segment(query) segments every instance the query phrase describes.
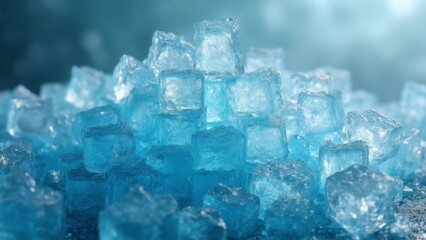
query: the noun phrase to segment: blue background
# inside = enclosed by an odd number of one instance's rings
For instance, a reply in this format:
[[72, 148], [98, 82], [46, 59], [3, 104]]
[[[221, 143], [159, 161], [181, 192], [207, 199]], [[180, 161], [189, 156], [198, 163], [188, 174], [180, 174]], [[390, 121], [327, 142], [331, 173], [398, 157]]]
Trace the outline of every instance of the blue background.
[[304, 71], [320, 66], [329, 65], [349, 69], [352, 73], [356, 88], [363, 88], [378, 94], [382, 100], [397, 100], [404, 82], [409, 80], [418, 81], [426, 81], [426, 4], [420, 0], [360, 0], [356, 1], [342, 0], [293, 0], [289, 1], [273, 0], [217, 0], [213, 1], [201, 0], [162, 0], [152, 1], [116, 0], [1, 0], [0, 8], [0, 89], [10, 88], [22, 83], [37, 92], [41, 82], [68, 81], [71, 65], [90, 65], [110, 73], [123, 52], [141, 59], [146, 57], [153, 31], [158, 30], [169, 31], [192, 38], [192, 22], [213, 18], [238, 17], [240, 24], [241, 43], [244, 50], [251, 46], [262, 47], [283, 47], [287, 53], [286, 65], [289, 69]]

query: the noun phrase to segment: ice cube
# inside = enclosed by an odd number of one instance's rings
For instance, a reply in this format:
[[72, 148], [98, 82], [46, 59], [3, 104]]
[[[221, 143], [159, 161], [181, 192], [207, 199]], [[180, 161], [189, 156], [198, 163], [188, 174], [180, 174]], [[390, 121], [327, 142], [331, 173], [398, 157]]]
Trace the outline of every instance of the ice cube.
[[163, 238], [169, 240], [217, 240], [226, 240], [226, 226], [218, 211], [210, 207], [195, 208], [187, 207], [181, 211], [173, 214], [165, 220], [164, 233]]
[[92, 127], [105, 126], [112, 125], [116, 124], [120, 122], [119, 110], [115, 106], [111, 105], [106, 106], [98, 107], [85, 111], [80, 112], [75, 115], [73, 126], [72, 128], [74, 137], [78, 142], [81, 142], [82, 136], [82, 130]]
[[160, 75], [159, 79], [160, 85], [160, 104], [161, 108], [164, 113], [177, 112], [188, 110], [200, 110], [203, 106], [203, 75], [199, 73], [195, 72], [165, 72]]
[[312, 203], [309, 199], [301, 198], [294, 198], [282, 197], [273, 202], [273, 204], [265, 211], [265, 226], [267, 239], [300, 239], [308, 235], [314, 226], [314, 222], [312, 220], [314, 216], [314, 211]]
[[150, 48], [147, 61], [153, 72], [157, 75], [162, 72], [168, 70], [184, 71], [193, 69], [195, 65], [195, 50], [193, 46], [181, 36], [177, 36], [172, 33], [168, 33], [160, 31], [155, 31], [152, 40], [152, 44]]
[[425, 149], [426, 145], [424, 141], [421, 137], [418, 129], [413, 128], [413, 129], [403, 132], [401, 143], [397, 155], [396, 155], [382, 163], [377, 166], [378, 169], [389, 174], [389, 175], [403, 179], [414, 173], [419, 170], [423, 169], [425, 166]]
[[0, 151], [0, 180], [10, 175], [14, 170], [19, 169], [30, 174], [35, 173], [36, 156], [34, 152], [30, 149], [26, 148], [26, 147], [19, 144], [15, 144], [7, 147], [1, 150]]
[[239, 74], [243, 73], [243, 63], [242, 54], [240, 48], [238, 28], [237, 20], [233, 18], [228, 19], [214, 20], [207, 20], [195, 23], [194, 24], [194, 34], [196, 51], [195, 56], [195, 60], [196, 68], [202, 71], [209, 72], [214, 72], [232, 74]]
[[31, 178], [28, 174], [21, 171], [17, 171], [7, 178], [2, 180], [0, 184], [0, 235], [2, 239], [63, 239], [65, 230], [64, 222], [63, 203], [63, 196], [61, 192], [54, 191], [47, 187], [36, 185], [35, 180]]
[[157, 143], [158, 135], [157, 136], [158, 126], [157, 115], [160, 111], [158, 100], [158, 88], [154, 86], [143, 88], [137, 88], [133, 89], [128, 97], [124, 102], [124, 104], [121, 110], [121, 114], [123, 121], [125, 121], [134, 134], [136, 143], [136, 153], [141, 156], [145, 155], [149, 148]]
[[193, 170], [195, 171], [199, 170], [218, 171], [241, 170], [243, 169], [245, 162], [245, 138], [243, 133], [232, 127], [217, 127], [207, 130], [198, 132], [192, 135], [192, 142], [191, 147], [194, 160], [193, 165]]
[[245, 131], [246, 139], [246, 162], [253, 164], [264, 164], [270, 161], [281, 162], [287, 159], [288, 152], [286, 136], [285, 125], [273, 124], [267, 122], [261, 122], [251, 124], [246, 127]]
[[344, 130], [344, 137], [346, 141], [363, 141], [369, 146], [369, 164], [376, 165], [396, 155], [398, 151], [402, 135], [402, 128], [400, 124], [394, 120], [378, 113], [372, 110], [369, 110], [362, 113], [358, 112], [349, 112], [347, 115]]
[[73, 66], [71, 73], [71, 78], [67, 88], [65, 100], [72, 104], [77, 108], [82, 110], [86, 110], [90, 109], [94, 107], [103, 105], [106, 103], [103, 98], [105, 95], [105, 86], [109, 80], [110, 76], [98, 70], [94, 69], [90, 67], [79, 67]]
[[8, 115], [7, 130], [9, 134], [15, 137], [20, 137], [24, 136], [31, 137], [39, 135], [47, 134], [47, 127], [49, 119], [52, 117], [52, 104], [50, 101], [46, 101], [42, 100], [35, 95], [23, 86], [18, 86], [15, 90], [13, 99], [12, 99]]
[[234, 115], [238, 117], [253, 116], [268, 116], [280, 108], [280, 100], [281, 98], [279, 90], [280, 82], [280, 74], [276, 71], [272, 69], [263, 69], [250, 73], [228, 78], [226, 81], [227, 94], [228, 100]]
[[204, 81], [204, 106], [206, 110], [206, 114], [205, 118], [207, 127], [210, 127], [220, 125], [224, 125], [229, 120], [231, 111], [226, 95], [226, 87], [224, 79], [218, 79], [214, 81]]
[[100, 173], [108, 171], [112, 166], [131, 162], [135, 156], [135, 142], [133, 134], [124, 123], [118, 123], [120, 124], [88, 128], [84, 129], [82, 134], [83, 138], [84, 156], [84, 162], [86, 169], [90, 172]]
[[157, 82], [154, 75], [151, 70], [147, 65], [132, 57], [128, 55], [123, 55], [120, 59], [118, 63], [115, 67], [113, 73], [115, 102], [120, 102], [126, 98], [134, 88], [142, 88], [151, 85], [155, 85]]
[[293, 198], [299, 197], [310, 198], [316, 195], [317, 185], [317, 180], [314, 171], [307, 167], [303, 161], [299, 160], [288, 160], [281, 163], [270, 162], [264, 165], [259, 165], [250, 173], [248, 182], [249, 182], [248, 188], [250, 193], [254, 194], [260, 198], [260, 207], [259, 218], [263, 219], [265, 211], [274, 201], [283, 196]]
[[146, 163], [164, 176], [164, 190], [174, 196], [181, 205], [189, 204], [190, 200], [190, 193], [191, 191], [190, 180], [192, 172], [192, 156], [189, 148], [176, 145], [161, 145], [150, 148], [146, 156]]
[[297, 103], [298, 113], [298, 125], [301, 132], [308, 133], [322, 133], [340, 131], [343, 125], [344, 113], [342, 103], [342, 95], [340, 91], [332, 91], [330, 92], [324, 92], [314, 93], [308, 92], [299, 94]]
[[402, 194], [403, 185], [401, 181], [391, 177], [367, 166], [359, 165], [352, 165], [352, 166], [327, 178], [326, 185], [326, 198], [328, 215], [350, 233], [359, 238], [365, 238], [394, 221], [395, 213], [395, 202], [398, 196]]
[[246, 237], [252, 234], [256, 227], [259, 211], [259, 198], [256, 196], [245, 191], [240, 188], [230, 187], [223, 184], [219, 184], [204, 195], [203, 200], [203, 205], [212, 207], [218, 210], [221, 216], [225, 221], [227, 229], [227, 236], [232, 238], [239, 239]]
[[123, 200], [115, 204], [110, 206], [101, 212], [99, 216], [99, 240], [120, 239], [127, 239], [131, 240], [142, 239], [152, 240], [157, 239], [163, 239], [163, 232], [162, 227], [164, 218], [173, 213], [177, 207], [176, 201], [170, 196], [153, 196], [147, 193], [140, 187], [133, 187]]

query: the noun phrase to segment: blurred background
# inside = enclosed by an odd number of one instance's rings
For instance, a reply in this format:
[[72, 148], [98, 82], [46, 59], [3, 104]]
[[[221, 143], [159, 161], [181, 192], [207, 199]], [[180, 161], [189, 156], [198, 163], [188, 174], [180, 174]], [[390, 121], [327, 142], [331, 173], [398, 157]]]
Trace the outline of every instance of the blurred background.
[[260, 47], [283, 47], [286, 52], [286, 64], [288, 69], [303, 71], [327, 65], [348, 69], [352, 72], [355, 88], [361, 88], [377, 93], [382, 101], [398, 99], [404, 81], [426, 81], [426, 1], [418, 0], [288, 0], [165, 0], [147, 1], [125, 0], [1, 0], [0, 8], [0, 89], [12, 88], [18, 84], [24, 84], [37, 93], [40, 83], [49, 82], [68, 81], [71, 65], [89, 65], [110, 73], [121, 55], [125, 53], [140, 59], [146, 58], [153, 31], [158, 30], [169, 31], [192, 38], [192, 23], [203, 19], [234, 17], [239, 18], [241, 43], [244, 51], [251, 46]]

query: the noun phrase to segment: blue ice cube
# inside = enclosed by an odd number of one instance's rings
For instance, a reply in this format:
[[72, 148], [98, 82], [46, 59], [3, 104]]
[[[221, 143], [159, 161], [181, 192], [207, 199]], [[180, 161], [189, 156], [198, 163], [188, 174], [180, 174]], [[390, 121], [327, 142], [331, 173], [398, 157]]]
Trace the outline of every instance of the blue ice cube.
[[65, 173], [69, 170], [74, 169], [80, 168], [84, 168], [84, 156], [82, 151], [73, 151], [71, 152], [65, 153], [60, 155], [59, 159], [59, 166], [61, 171]]
[[309, 199], [301, 198], [291, 198], [283, 197], [276, 200], [265, 212], [265, 226], [267, 239], [300, 239], [308, 235], [314, 226], [313, 218], [314, 216], [314, 211], [312, 203]]
[[103, 105], [106, 103], [103, 100], [105, 84], [109, 81], [108, 76], [104, 73], [98, 70], [88, 67], [79, 67], [73, 66], [71, 73], [71, 78], [67, 88], [65, 100], [72, 104], [77, 108], [83, 110], [87, 110], [97, 106]]
[[110, 206], [101, 212], [99, 216], [99, 240], [122, 239], [132, 240], [143, 239], [151, 240], [158, 239], [163, 239], [163, 232], [162, 227], [164, 218], [173, 213], [177, 207], [176, 201], [170, 196], [163, 196], [151, 195], [145, 192], [142, 187], [133, 187], [123, 200], [115, 204]]
[[115, 102], [120, 102], [127, 97], [134, 88], [142, 88], [151, 85], [156, 84], [156, 80], [154, 75], [149, 67], [145, 64], [131, 56], [127, 55], [123, 55], [114, 69], [113, 75], [114, 83], [114, 90]]
[[185, 240], [189, 239], [200, 240], [226, 240], [226, 229], [227, 229], [223, 220], [220, 216], [218, 211], [210, 207], [195, 208], [187, 207], [181, 211], [173, 214], [165, 220], [164, 233], [163, 238], [169, 240]]
[[133, 134], [123, 122], [118, 124], [99, 127], [85, 128], [82, 134], [83, 138], [84, 152], [84, 162], [86, 169], [90, 172], [100, 173], [108, 171], [112, 166], [130, 162], [134, 159], [135, 149], [135, 142]]
[[203, 118], [204, 112], [201, 110], [196, 110], [194, 111], [187, 111], [179, 113], [175, 113], [163, 114], [158, 115], [158, 140], [159, 144], [166, 145], [191, 145], [191, 138], [193, 134], [200, 130], [203, 125]]
[[52, 117], [52, 103], [49, 101], [44, 101], [24, 87], [19, 85], [14, 91], [14, 96], [11, 103], [8, 115], [7, 130], [10, 135], [17, 137], [27, 136], [29, 137], [46, 134], [47, 132], [47, 127], [49, 119]]
[[297, 98], [298, 95], [303, 92], [310, 92], [314, 93], [331, 91], [332, 89], [330, 80], [331, 78], [329, 74], [318, 72], [299, 72], [291, 74], [291, 82], [292, 88], [290, 93], [293, 97]]
[[295, 135], [288, 139], [288, 145], [287, 143], [288, 149], [288, 159], [299, 160], [297, 159], [303, 160], [307, 160], [309, 157], [309, 145], [306, 139], [302, 136], [298, 135]]
[[250, 73], [228, 78], [226, 81], [227, 93], [229, 103], [233, 112], [237, 117], [252, 116], [267, 116], [271, 114], [280, 107], [279, 102], [281, 98], [279, 90], [280, 82], [280, 74], [276, 71], [272, 69], [262, 69], [255, 72]]
[[1, 150], [0, 151], [0, 180], [10, 175], [11, 173], [18, 168], [26, 172], [31, 174], [36, 172], [35, 171], [36, 157], [34, 152], [30, 149], [26, 148], [26, 147], [19, 144], [15, 144]]
[[233, 186], [242, 187], [243, 182], [242, 177], [242, 171], [238, 171], [234, 170], [230, 171], [209, 171], [201, 170], [193, 173], [191, 180], [192, 190], [192, 206], [197, 206], [197, 207], [202, 205], [202, 199], [205, 193], [209, 190], [221, 183], [229, 186]]
[[226, 122], [229, 118], [231, 112], [229, 104], [227, 100], [225, 80], [223, 79], [218, 79], [214, 81], [204, 81], [204, 106], [206, 110], [206, 116], [205, 114], [206, 123], [207, 127], [221, 125], [226, 124]]
[[0, 235], [2, 239], [63, 239], [65, 230], [63, 208], [63, 197], [61, 192], [54, 191], [47, 187], [36, 185], [35, 181], [26, 173], [18, 171], [11, 176], [1, 181], [0, 186]]
[[326, 185], [326, 198], [328, 215], [339, 224], [347, 231], [353, 235], [360, 238], [365, 238], [389, 224], [393, 222], [395, 214], [395, 199], [402, 194], [403, 185], [401, 181], [387, 175], [369, 167], [362, 165], [353, 165], [345, 170], [334, 174], [327, 178]]
[[168, 33], [160, 31], [155, 31], [152, 40], [152, 44], [150, 48], [147, 61], [153, 72], [157, 75], [162, 72], [168, 70], [174, 70], [181, 71], [192, 70], [195, 65], [195, 50], [193, 46], [181, 36], [177, 36], [172, 33]]
[[368, 163], [368, 146], [364, 142], [360, 141], [353, 142], [344, 144], [335, 144], [329, 143], [321, 147], [319, 151], [320, 180], [320, 190], [324, 192], [324, 188], [327, 177], [337, 172], [342, 171], [354, 164], [367, 165]]
[[194, 34], [196, 51], [195, 56], [196, 68], [202, 71], [209, 72], [214, 72], [232, 74], [239, 74], [243, 73], [243, 60], [240, 48], [238, 28], [237, 20], [233, 18], [217, 20], [207, 20], [195, 23], [194, 24]]
[[75, 168], [67, 171], [65, 177], [65, 206], [67, 213], [67, 221], [70, 228], [79, 228], [92, 225], [96, 222], [98, 214], [101, 210], [105, 208], [106, 202], [106, 174], [92, 173], [83, 168]]
[[284, 196], [293, 198], [300, 197], [310, 198], [315, 196], [317, 188], [317, 180], [314, 171], [307, 167], [303, 161], [299, 160], [288, 160], [281, 163], [270, 162], [264, 165], [259, 165], [250, 173], [248, 183], [249, 184], [248, 188], [250, 193], [254, 194], [260, 198], [260, 209], [259, 216], [262, 220], [263, 218], [265, 210], [276, 200], [280, 197]]
[[426, 109], [426, 85], [424, 84], [409, 81], [405, 83], [402, 93], [400, 102], [401, 106], [404, 113], [408, 114], [414, 119], [418, 121], [424, 118], [426, 115], [424, 111], [419, 111], [419, 109]]
[[314, 93], [308, 92], [299, 94], [297, 103], [298, 113], [298, 125], [301, 131], [305, 133], [319, 133], [340, 131], [343, 125], [344, 113], [342, 103], [342, 95], [340, 91], [332, 91], [330, 92], [324, 92]]
[[227, 236], [232, 238], [239, 239], [249, 236], [256, 228], [259, 211], [259, 198], [256, 196], [245, 191], [240, 188], [230, 187], [223, 184], [219, 184], [204, 195], [203, 200], [203, 205], [212, 207], [218, 210], [221, 216], [225, 221], [227, 229]]
[[[48, 143], [49, 147], [62, 153], [68, 151], [78, 145], [73, 133], [73, 128], [75, 117], [75, 115], [68, 113], [61, 112], [56, 114], [57, 115], [49, 119], [47, 127], [48, 129], [47, 133], [49, 138], [43, 139]], [[80, 141], [82, 136], [79, 136]]]
[[162, 145], [153, 147], [149, 150], [146, 156], [146, 163], [159, 172], [163, 174], [165, 183], [164, 184], [165, 191], [171, 194], [183, 205], [190, 202], [190, 193], [191, 191], [190, 180], [192, 172], [192, 156], [189, 148], [176, 145]]
[[396, 155], [401, 141], [402, 133], [402, 128], [400, 124], [394, 120], [378, 113], [372, 110], [369, 110], [362, 113], [358, 112], [349, 112], [347, 115], [344, 130], [344, 138], [348, 141], [363, 141], [369, 146], [369, 164], [376, 165]]
[[115, 106], [111, 105], [106, 106], [98, 107], [85, 111], [80, 112], [75, 115], [73, 126], [72, 128], [74, 137], [78, 142], [81, 142], [82, 136], [82, 130], [88, 128], [94, 127], [101, 126], [113, 125], [119, 123], [120, 119], [119, 112]]
[[411, 130], [403, 132], [401, 143], [397, 155], [378, 165], [377, 168], [382, 171], [387, 173], [392, 176], [398, 177], [402, 179], [407, 178], [411, 174], [415, 172], [424, 168], [425, 164], [425, 151], [426, 145], [424, 141], [421, 137], [418, 129], [413, 128]]
[[285, 126], [283, 123], [282, 125], [276, 124], [270, 124], [266, 122], [262, 123], [257, 123], [248, 125], [245, 130], [246, 140], [246, 162], [253, 164], [263, 164], [269, 161], [281, 162], [287, 159], [288, 152], [287, 145]]
[[[53, 112], [56, 113], [67, 111], [73, 111], [73, 109], [72, 105], [67, 102], [66, 102], [65, 98], [67, 89], [67, 85], [63, 83], [45, 83], [41, 85], [40, 90], [40, 98], [43, 100], [48, 100], [52, 102], [53, 104]], [[71, 110], [67, 109], [70, 108]]]
[[352, 80], [350, 72], [344, 69], [341, 69], [329, 67], [324, 67], [315, 69], [315, 74], [327, 75], [329, 76], [329, 80], [330, 89], [333, 90], [338, 90], [342, 92], [342, 94], [344, 102], [350, 101], [349, 100], [349, 98], [352, 87]]
[[157, 137], [158, 127], [157, 114], [159, 113], [159, 109], [157, 87], [153, 86], [143, 88], [137, 88], [133, 89], [127, 99], [125, 100], [124, 105], [121, 110], [122, 117], [134, 134], [136, 143], [136, 153], [141, 156], [144, 156], [147, 150], [153, 145], [157, 144]]
[[167, 192], [164, 188], [164, 176], [159, 172], [144, 163], [139, 163], [135, 165], [125, 165], [115, 166], [111, 168], [108, 172], [107, 177], [107, 197], [106, 202], [108, 206], [119, 201], [124, 197], [131, 187], [136, 186], [141, 186], [147, 191], [151, 193], [162, 192]]
[[273, 68], [281, 72], [284, 70], [285, 64], [284, 66], [285, 60], [285, 51], [281, 48], [270, 49], [266, 48], [250, 48], [248, 52], [247, 52], [245, 68], [245, 72], [252, 72], [262, 68]]
[[193, 171], [201, 170], [218, 171], [241, 170], [244, 168], [245, 160], [245, 138], [243, 133], [232, 127], [216, 127], [208, 130], [198, 132], [192, 135], [192, 142], [191, 147], [194, 160], [193, 163]]
[[160, 103], [161, 109], [164, 113], [177, 112], [188, 110], [200, 110], [203, 106], [203, 84], [204, 78], [201, 73], [193, 72], [168, 72], [170, 71], [162, 73], [159, 77], [160, 91]]

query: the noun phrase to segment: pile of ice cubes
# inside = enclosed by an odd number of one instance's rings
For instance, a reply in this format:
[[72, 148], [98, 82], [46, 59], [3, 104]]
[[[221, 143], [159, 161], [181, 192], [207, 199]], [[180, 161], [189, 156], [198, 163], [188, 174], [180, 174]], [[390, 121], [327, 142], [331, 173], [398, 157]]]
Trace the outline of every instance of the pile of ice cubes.
[[155, 32], [148, 56], [143, 62], [124, 54], [111, 75], [88, 67], [73, 67], [69, 84], [49, 83], [43, 85], [38, 96], [21, 86], [0, 93], [0, 149], [0, 239], [7, 239], [228, 239], [277, 239], [426, 238], [425, 211], [426, 177], [424, 173], [426, 128], [426, 85], [410, 82], [405, 85], [400, 103], [380, 104], [372, 93], [351, 90], [351, 75], [343, 69], [320, 68], [310, 72], [291, 72], [285, 68], [283, 49], [250, 49], [244, 59], [240, 47], [237, 21], [233, 19], [203, 21], [194, 24], [194, 43], [172, 33]]

